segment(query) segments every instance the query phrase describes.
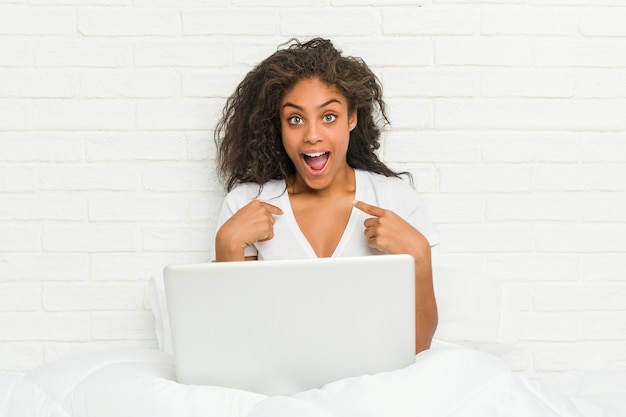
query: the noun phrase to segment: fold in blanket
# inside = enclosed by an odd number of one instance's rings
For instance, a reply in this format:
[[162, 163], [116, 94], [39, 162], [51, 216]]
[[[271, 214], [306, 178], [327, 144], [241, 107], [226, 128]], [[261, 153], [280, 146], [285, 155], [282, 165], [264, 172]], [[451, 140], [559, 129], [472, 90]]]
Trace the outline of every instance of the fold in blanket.
[[611, 384], [612, 411], [590, 402], [581, 403], [569, 390], [555, 389], [515, 374], [504, 362], [492, 355], [455, 346], [443, 346], [420, 353], [413, 365], [394, 371], [339, 380], [320, 388], [286, 396], [269, 396], [221, 387], [184, 385], [176, 383], [172, 357], [162, 352], [132, 349], [100, 352], [75, 357], [47, 364], [25, 376], [0, 377], [0, 417], [135, 417], [139, 416], [242, 417], [457, 417], [475, 416], [486, 417], [554, 417], [624, 417], [626, 408], [626, 378], [614, 378], [610, 381], [624, 380], [619, 384]]

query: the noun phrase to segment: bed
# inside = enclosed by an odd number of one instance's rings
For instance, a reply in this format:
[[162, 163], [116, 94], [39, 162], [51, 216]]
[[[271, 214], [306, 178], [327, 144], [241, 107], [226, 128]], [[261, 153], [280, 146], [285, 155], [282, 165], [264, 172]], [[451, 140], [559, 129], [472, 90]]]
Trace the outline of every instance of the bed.
[[[384, 416], [513, 416], [626, 417], [626, 369], [603, 369], [572, 372], [538, 378], [529, 378], [512, 371], [497, 355], [515, 344], [515, 296], [506, 292], [496, 283], [475, 275], [466, 281], [467, 289], [439, 278], [436, 290], [441, 314], [437, 337], [431, 349], [416, 356], [415, 363], [405, 368], [373, 375], [363, 375], [331, 382], [321, 388], [283, 396], [269, 396], [221, 387], [184, 385], [176, 382], [168, 330], [167, 310], [161, 280], [150, 280], [148, 293], [155, 319], [159, 349], [116, 349], [82, 354], [48, 363], [24, 375], [0, 375], [0, 417], [69, 417], [154, 416], [252, 417], [287, 416], [313, 417]], [[456, 275], [458, 271], [439, 271], [439, 276]]]

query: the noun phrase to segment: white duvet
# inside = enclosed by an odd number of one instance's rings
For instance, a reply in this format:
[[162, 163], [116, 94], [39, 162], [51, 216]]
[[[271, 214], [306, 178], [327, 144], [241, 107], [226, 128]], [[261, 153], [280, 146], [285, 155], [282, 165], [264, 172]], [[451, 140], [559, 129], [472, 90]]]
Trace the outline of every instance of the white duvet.
[[414, 365], [394, 371], [339, 380], [320, 388], [286, 396], [269, 397], [254, 393], [218, 387], [184, 385], [176, 383], [171, 355], [159, 351], [143, 350], [116, 350], [88, 354], [47, 364], [25, 376], [0, 376], [0, 417], [117, 417], [132, 416], [273, 417], [424, 416], [450, 417], [463, 416], [507, 416], [626, 417], [626, 371], [608, 371], [592, 374], [573, 374], [548, 384], [527, 379], [511, 372], [503, 362], [491, 355], [453, 346], [445, 346], [431, 349], [417, 356]]

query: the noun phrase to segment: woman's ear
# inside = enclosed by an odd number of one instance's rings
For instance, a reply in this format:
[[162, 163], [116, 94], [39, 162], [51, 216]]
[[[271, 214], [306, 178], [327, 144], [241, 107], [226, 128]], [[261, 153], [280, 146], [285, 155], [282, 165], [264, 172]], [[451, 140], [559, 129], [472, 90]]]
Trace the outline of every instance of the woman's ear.
[[358, 120], [356, 111], [353, 111], [349, 117], [349, 130], [352, 131], [357, 125]]

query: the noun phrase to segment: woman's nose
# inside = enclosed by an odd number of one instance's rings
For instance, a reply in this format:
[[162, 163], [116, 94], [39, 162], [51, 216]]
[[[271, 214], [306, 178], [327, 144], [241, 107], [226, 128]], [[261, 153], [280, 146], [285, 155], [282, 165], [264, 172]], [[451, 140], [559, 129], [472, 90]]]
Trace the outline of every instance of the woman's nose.
[[309, 123], [307, 127], [306, 133], [304, 139], [305, 142], [312, 143], [316, 143], [321, 141], [322, 139], [321, 130], [319, 126], [315, 123]]

